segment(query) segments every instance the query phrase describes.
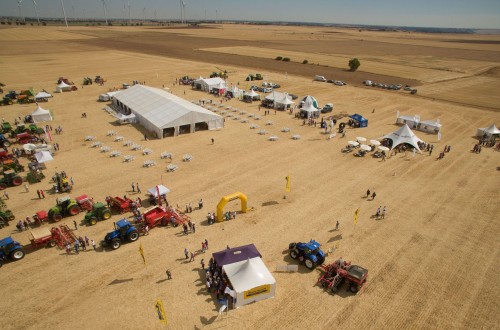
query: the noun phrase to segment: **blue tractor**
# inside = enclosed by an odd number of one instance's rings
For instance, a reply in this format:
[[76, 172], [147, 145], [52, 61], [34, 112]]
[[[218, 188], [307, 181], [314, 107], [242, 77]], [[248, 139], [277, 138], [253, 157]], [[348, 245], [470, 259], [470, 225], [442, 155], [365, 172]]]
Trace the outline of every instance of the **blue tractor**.
[[7, 237], [0, 240], [0, 268], [6, 260], [9, 259], [13, 261], [21, 260], [25, 256], [25, 252], [21, 244], [15, 241], [11, 237]]
[[133, 226], [130, 222], [125, 219], [122, 219], [115, 223], [115, 230], [106, 234], [103, 244], [110, 246], [114, 250], [118, 249], [121, 245], [122, 242], [127, 241], [133, 242], [139, 240], [139, 233], [136, 227]]
[[308, 243], [304, 243], [300, 242], [296, 243], [289, 243], [289, 254], [292, 259], [298, 259], [300, 262], [305, 264], [308, 269], [313, 270], [317, 266], [323, 264], [325, 260], [325, 254], [320, 248], [320, 244], [314, 240], [311, 239]]

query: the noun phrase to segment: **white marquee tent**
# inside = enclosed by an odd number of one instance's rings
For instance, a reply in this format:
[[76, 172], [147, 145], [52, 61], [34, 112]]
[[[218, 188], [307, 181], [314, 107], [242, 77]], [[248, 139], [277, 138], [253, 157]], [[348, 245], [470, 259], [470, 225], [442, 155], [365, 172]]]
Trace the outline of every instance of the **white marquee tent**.
[[253, 100], [258, 99], [260, 99], [260, 94], [259, 94], [253, 90], [252, 90], [245, 92], [245, 96], [252, 98]]
[[194, 81], [193, 84], [193, 88], [202, 90], [208, 92], [209, 92], [213, 89], [226, 89], [227, 87], [225, 82], [223, 78], [217, 77], [213, 77], [215, 78], [200, 78]]
[[134, 114], [136, 122], [145, 127], [148, 131], [153, 132], [160, 138], [186, 133], [194, 132], [198, 130], [212, 130], [219, 129], [224, 127], [224, 118], [212, 112], [168, 92], [164, 90], [137, 84], [115, 95], [113, 103], [120, 112], [126, 115]]
[[273, 91], [272, 93], [268, 94], [265, 98], [266, 100], [275, 102], [274, 103], [274, 107], [277, 108], [282, 109], [294, 103], [294, 101], [292, 101], [292, 98], [288, 93], [284, 92], [279, 92]]
[[496, 137], [500, 137], [500, 130], [495, 126], [497, 125], [493, 124], [490, 126], [485, 128], [481, 128], [477, 129], [476, 136], [480, 137], [481, 138], [486, 135], [486, 137], [492, 137], [492, 136]]
[[421, 121], [418, 127], [418, 130], [430, 133], [436, 134], [440, 132], [442, 126], [440, 123], [439, 119], [435, 119], [437, 120], [431, 120]]
[[48, 121], [52, 121], [52, 119], [53, 119], [49, 110], [44, 109], [39, 105], [38, 105], [37, 109], [33, 112], [31, 114], [33, 121], [36, 123]]
[[43, 163], [54, 160], [50, 152], [48, 151], [40, 151], [35, 153], [36, 161], [37, 159], [38, 163]]
[[404, 143], [410, 144], [420, 152], [421, 152], [418, 146], [418, 142], [424, 142], [416, 136], [410, 129], [406, 124], [401, 127], [401, 128], [394, 132], [384, 136], [383, 138], [389, 139], [392, 140], [392, 146], [391, 150], [395, 148], [397, 146]]
[[53, 97], [52, 94], [48, 93], [44, 91], [42, 91], [38, 92], [35, 96], [35, 100], [37, 101], [43, 99], [45, 99]]
[[149, 194], [150, 194], [155, 197], [158, 197], [158, 191], [160, 195], [160, 196], [164, 195], [170, 192], [170, 189], [169, 189], [163, 185], [159, 185], [148, 189]]
[[64, 91], [70, 91], [71, 89], [71, 85], [66, 84], [65, 82], [61, 81], [61, 83], [57, 85], [56, 90], [56, 92], [60, 93]]
[[274, 297], [275, 295], [275, 291], [276, 281], [267, 268], [260, 257], [255, 257], [253, 258], [223, 266], [223, 272], [225, 272], [234, 290], [232, 294], [235, 299], [234, 306], [237, 308], [250, 303]]

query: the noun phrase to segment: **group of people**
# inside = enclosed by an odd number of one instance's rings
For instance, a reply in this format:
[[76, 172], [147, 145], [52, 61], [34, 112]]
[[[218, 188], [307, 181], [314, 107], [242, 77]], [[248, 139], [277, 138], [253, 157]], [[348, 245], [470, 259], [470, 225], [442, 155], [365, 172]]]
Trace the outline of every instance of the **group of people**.
[[208, 293], [215, 293], [218, 299], [224, 296], [224, 292], [229, 282], [226, 276], [222, 272], [222, 267], [217, 265], [213, 258], [211, 258], [208, 265], [207, 269], [205, 269], [206, 285]]
[[449, 153], [451, 150], [451, 146], [449, 145], [445, 145], [444, 150], [442, 151], [437, 159], [439, 160], [444, 158], [445, 154], [445, 153]]
[[[97, 247], [95, 241], [92, 239], [91, 241], [86, 235], [83, 239], [80, 235], [75, 241], [73, 245], [75, 253], [79, 254], [80, 247], [82, 251], [86, 251], [88, 246], [89, 248], [91, 244], [94, 251], [97, 251]], [[71, 247], [70, 243], [67, 243], [65, 247], [65, 248], [67, 255], [71, 254]]]
[[[183, 231], [186, 236], [188, 234], [188, 230], [189, 228], [189, 232], [194, 233], [196, 232], [196, 228], [195, 223], [193, 223], [189, 218], [187, 223], [184, 222], [183, 225]], [[172, 217], [171, 220], [172, 225], [174, 225], [174, 220]]]

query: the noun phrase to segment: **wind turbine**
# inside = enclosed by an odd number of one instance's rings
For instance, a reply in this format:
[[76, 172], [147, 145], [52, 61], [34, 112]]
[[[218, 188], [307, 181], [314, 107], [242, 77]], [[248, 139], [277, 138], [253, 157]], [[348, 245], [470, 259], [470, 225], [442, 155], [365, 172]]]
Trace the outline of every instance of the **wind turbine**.
[[186, 4], [184, 0], [182, 0], [183, 15], [184, 17], [184, 24], [186, 21]]
[[128, 3], [128, 19], [130, 24], [131, 15], [130, 14], [131, 5], [129, 1]]
[[66, 14], [64, 7], [63, 0], [61, 0], [61, 4], [64, 17], [65, 21], [66, 27], [68, 27], [68, 24]]
[[105, 0], [102, 0], [104, 13], [106, 25], [107, 27], [108, 23], [106, 9], [107, 6], [106, 5]]
[[24, 14], [22, 8], [22, 0], [18, 0], [19, 17], [20, 18], [22, 17], [23, 22], [25, 22], [25, 19]]
[[143, 20], [145, 23], [146, 19], [146, 13], [145, 15], [146, 11], [146, 7], [144, 7], [143, 10]]
[[38, 23], [40, 23], [39, 17], [37, 9], [37, 5], [35, 1], [36, 0], [33, 0], [33, 3], [35, 11], [37, 18]]

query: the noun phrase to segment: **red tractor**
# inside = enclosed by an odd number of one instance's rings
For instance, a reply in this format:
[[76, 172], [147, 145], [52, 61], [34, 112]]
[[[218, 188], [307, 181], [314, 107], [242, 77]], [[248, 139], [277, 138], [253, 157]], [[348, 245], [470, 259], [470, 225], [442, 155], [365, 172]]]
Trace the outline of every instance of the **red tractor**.
[[31, 143], [33, 141], [33, 137], [31, 134], [24, 132], [25, 133], [20, 133], [16, 135], [16, 139], [18, 143], [23, 144]]
[[333, 263], [328, 265], [322, 265], [320, 266], [323, 272], [318, 281], [322, 287], [329, 289], [333, 293], [337, 293], [343, 284], [347, 282], [347, 291], [351, 291], [353, 293], [357, 293], [363, 286], [366, 282], [368, 274], [368, 270], [358, 265], [351, 265], [351, 262], [344, 261], [342, 257]]

